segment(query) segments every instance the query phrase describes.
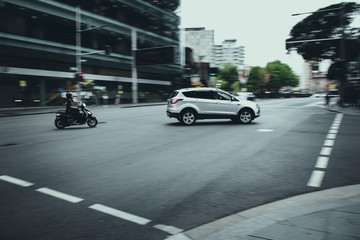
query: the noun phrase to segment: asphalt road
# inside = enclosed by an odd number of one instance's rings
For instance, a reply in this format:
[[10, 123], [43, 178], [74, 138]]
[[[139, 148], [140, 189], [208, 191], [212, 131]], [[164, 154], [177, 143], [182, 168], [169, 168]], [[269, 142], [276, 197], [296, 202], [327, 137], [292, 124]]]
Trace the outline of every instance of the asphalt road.
[[275, 99], [259, 101], [262, 115], [249, 125], [235, 124], [228, 120], [200, 120], [193, 126], [183, 126], [175, 120], [166, 117], [165, 106], [157, 106], [133, 108], [122, 108], [115, 106], [94, 108], [94, 113], [100, 124], [94, 129], [84, 125], [57, 130], [54, 125], [54, 114], [32, 115], [0, 118], [0, 192], [0, 239], [121, 239], [142, 240], [163, 239], [172, 234], [193, 228], [239, 211], [300, 194], [334, 187], [360, 183], [359, 163], [360, 116], [344, 115], [327, 111], [322, 107], [323, 100], [307, 98], [303, 99]]

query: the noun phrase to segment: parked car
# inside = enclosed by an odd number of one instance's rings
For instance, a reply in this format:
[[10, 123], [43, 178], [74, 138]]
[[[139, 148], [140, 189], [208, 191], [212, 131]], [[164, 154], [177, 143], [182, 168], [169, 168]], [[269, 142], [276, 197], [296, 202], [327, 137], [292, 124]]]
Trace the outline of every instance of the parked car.
[[254, 93], [250, 92], [238, 92], [234, 94], [236, 95], [235, 96], [239, 99], [243, 99], [253, 101], [255, 101], [255, 97], [256, 98]]
[[170, 96], [168, 100], [167, 111], [167, 116], [171, 118], [175, 118], [185, 125], [192, 125], [199, 119], [216, 119], [227, 118], [239, 123], [249, 124], [256, 118], [260, 116], [260, 108], [257, 103], [243, 99], [240, 99], [222, 90], [214, 88], [187, 88], [174, 91]]

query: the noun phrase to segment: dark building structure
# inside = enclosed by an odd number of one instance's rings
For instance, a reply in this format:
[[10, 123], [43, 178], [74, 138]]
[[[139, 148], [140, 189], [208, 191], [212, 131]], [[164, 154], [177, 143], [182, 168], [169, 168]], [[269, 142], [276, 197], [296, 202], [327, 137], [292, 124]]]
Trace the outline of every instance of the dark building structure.
[[[83, 100], [92, 103], [100, 103], [105, 95], [108, 103], [122, 102], [163, 101], [174, 86], [174, 82], [181, 82], [183, 69], [180, 65], [179, 54], [174, 54], [174, 61], [153, 65], [146, 64], [141, 67], [134, 62], [136, 50], [173, 46], [179, 48], [179, 27], [180, 19], [174, 12], [180, 4], [180, 0], [49, 0], [45, 1], [35, 0], [0, 0], [0, 107], [13, 106], [41, 106], [62, 104], [65, 91], [72, 91], [82, 96]], [[75, 81], [75, 73], [83, 73], [83, 80]]]

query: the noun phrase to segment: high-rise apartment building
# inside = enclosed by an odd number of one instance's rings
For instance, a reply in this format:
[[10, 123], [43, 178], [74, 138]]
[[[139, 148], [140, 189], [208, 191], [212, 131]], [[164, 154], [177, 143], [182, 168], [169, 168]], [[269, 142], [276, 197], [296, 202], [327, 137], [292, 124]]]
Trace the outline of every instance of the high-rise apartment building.
[[[137, 67], [137, 75], [135, 79], [133, 58], [135, 49], [153, 48], [179, 45], [179, 28], [180, 18], [174, 12], [180, 4], [180, 0], [77, 0], [48, 0], [44, 1], [36, 0], [0, 0], [0, 106], [38, 106], [63, 104], [64, 100], [60, 96], [66, 91], [78, 91], [74, 79], [75, 72], [80, 71], [79, 64], [85, 80], [82, 84], [80, 93], [90, 93], [91, 97], [88, 101], [98, 101], [104, 93], [109, 97], [108, 103], [114, 102], [117, 94], [121, 93], [121, 102], [132, 102], [135, 98], [141, 101], [155, 101], [164, 100], [164, 93], [171, 92], [174, 81], [179, 82], [182, 70], [178, 63], [141, 66]], [[104, 53], [107, 48], [112, 50], [110, 55]]]
[[245, 62], [245, 47], [243, 46], [237, 46], [236, 44], [237, 40], [233, 39], [228, 39], [230, 40], [226, 40], [220, 45], [215, 45], [214, 48], [214, 61], [215, 67], [222, 67], [226, 64], [231, 64], [237, 66], [239, 69], [243, 67]]
[[186, 47], [190, 47], [193, 51], [193, 57], [195, 62], [203, 62], [210, 63], [210, 66], [212, 66], [214, 61], [213, 57], [214, 49], [214, 30], [205, 30], [205, 28], [201, 27], [199, 28], [185, 28], [185, 45]]

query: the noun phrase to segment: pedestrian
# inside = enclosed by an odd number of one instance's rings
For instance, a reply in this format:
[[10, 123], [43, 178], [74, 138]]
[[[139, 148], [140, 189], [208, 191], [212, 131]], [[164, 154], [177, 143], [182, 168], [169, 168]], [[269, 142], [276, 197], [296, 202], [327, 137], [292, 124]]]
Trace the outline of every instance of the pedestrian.
[[326, 103], [326, 107], [329, 107], [330, 97], [329, 93], [327, 93], [325, 97]]

